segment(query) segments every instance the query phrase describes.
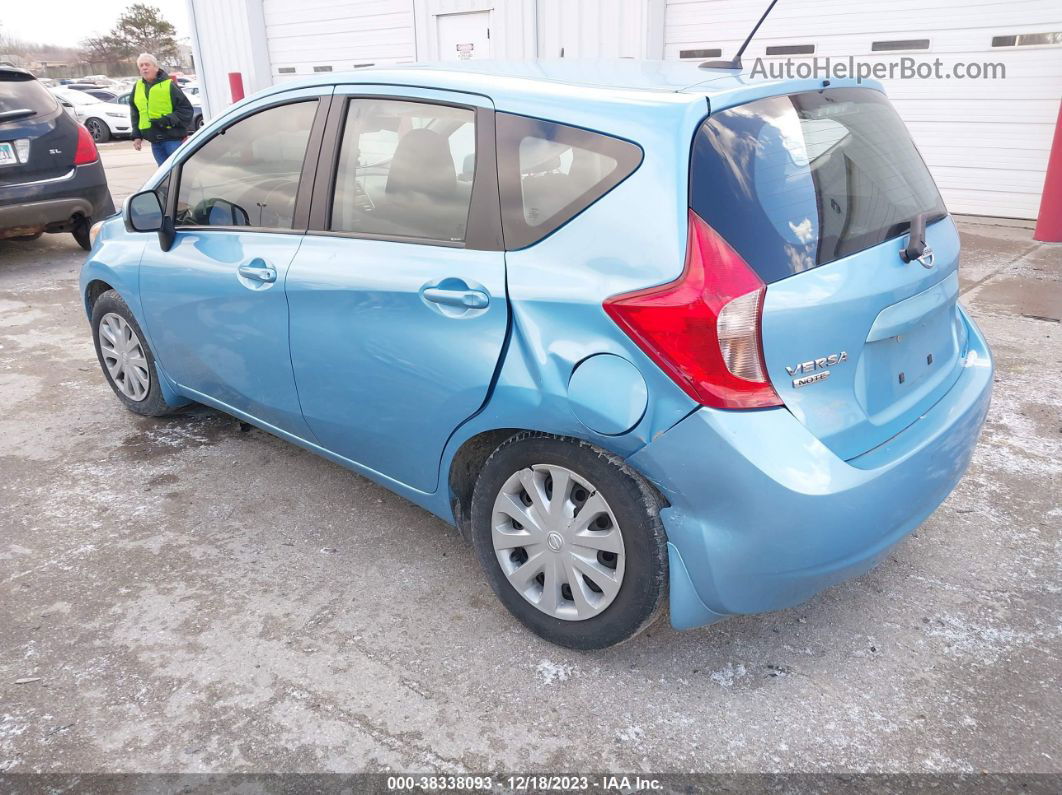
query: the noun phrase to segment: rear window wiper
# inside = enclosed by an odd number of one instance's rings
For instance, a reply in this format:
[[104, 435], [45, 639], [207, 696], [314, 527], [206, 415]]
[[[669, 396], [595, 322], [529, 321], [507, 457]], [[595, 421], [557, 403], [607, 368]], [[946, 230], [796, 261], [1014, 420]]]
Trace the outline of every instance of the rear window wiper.
[[37, 111], [29, 108], [21, 108], [5, 111], [0, 111], [0, 123], [33, 116], [37, 115]]
[[925, 234], [927, 219], [931, 214], [924, 212], [913, 217], [910, 222], [908, 244], [901, 252], [901, 258], [906, 262], [918, 260], [924, 255], [926, 249]]

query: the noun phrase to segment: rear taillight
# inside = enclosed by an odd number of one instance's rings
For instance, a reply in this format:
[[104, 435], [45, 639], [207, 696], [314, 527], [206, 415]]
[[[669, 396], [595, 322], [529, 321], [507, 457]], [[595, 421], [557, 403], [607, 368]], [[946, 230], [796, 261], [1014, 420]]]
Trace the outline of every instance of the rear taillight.
[[684, 271], [674, 282], [606, 299], [603, 309], [686, 393], [701, 404], [717, 408], [744, 409], [783, 405], [767, 378], [763, 357], [760, 324], [765, 286], [758, 276], [722, 238], [697, 215], [690, 210], [688, 246]]
[[88, 130], [82, 125], [78, 123], [77, 128], [78, 139], [74, 159], [74, 166], [86, 165], [95, 162], [98, 158], [98, 152], [94, 141]]

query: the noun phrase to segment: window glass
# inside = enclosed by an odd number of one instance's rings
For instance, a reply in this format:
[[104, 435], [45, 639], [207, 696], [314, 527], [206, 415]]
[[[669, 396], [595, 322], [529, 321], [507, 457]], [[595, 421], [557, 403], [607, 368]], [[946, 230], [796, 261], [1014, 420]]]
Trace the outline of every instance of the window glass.
[[[53, 112], [56, 110], [56, 101], [48, 91], [32, 76], [18, 72], [11, 72], [0, 69], [0, 114], [5, 114], [9, 118], [0, 118], [0, 123], [9, 120]], [[25, 115], [16, 113], [25, 110], [33, 112]]]
[[717, 112], [704, 122], [694, 140], [691, 167], [690, 201], [692, 209], [718, 232], [767, 283], [837, 260], [904, 234], [914, 216], [927, 212], [930, 222], [947, 214], [932, 178], [899, 117], [884, 96], [875, 90], [844, 88], [767, 98]]
[[175, 225], [218, 226], [249, 226], [258, 228], [291, 229], [297, 191], [307, 144], [317, 105], [316, 99], [267, 109], [237, 122], [199, 148], [182, 166], [175, 215]]
[[602, 134], [538, 119], [500, 113], [497, 117], [499, 173], [505, 243], [508, 249], [522, 248], [538, 241], [598, 200], [633, 172], [641, 162], [641, 149], [635, 144]]
[[392, 237], [410, 237], [452, 241], [464, 241], [475, 163], [475, 114], [471, 109], [396, 100], [355, 99], [350, 102], [343, 135], [331, 219], [331, 230]]

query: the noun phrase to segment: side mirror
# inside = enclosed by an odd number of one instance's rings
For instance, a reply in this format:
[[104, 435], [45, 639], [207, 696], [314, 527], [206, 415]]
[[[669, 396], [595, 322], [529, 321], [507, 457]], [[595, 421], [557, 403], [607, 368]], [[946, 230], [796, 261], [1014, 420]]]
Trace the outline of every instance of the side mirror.
[[172, 246], [175, 235], [175, 231], [172, 219], [166, 217], [159, 198], [155, 191], [148, 190], [132, 195], [126, 200], [123, 212], [126, 227], [128, 231], [139, 232], [150, 232], [154, 231], [158, 233], [160, 245], [163, 251], [168, 251]]

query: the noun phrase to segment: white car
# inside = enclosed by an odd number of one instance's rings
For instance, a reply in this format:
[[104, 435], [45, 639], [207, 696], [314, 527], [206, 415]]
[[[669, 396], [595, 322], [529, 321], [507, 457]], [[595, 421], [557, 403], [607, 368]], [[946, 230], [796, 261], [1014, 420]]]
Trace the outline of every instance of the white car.
[[103, 143], [115, 136], [129, 136], [132, 132], [129, 106], [125, 104], [104, 102], [82, 91], [58, 88], [51, 91], [67, 110], [88, 129], [96, 143]]

